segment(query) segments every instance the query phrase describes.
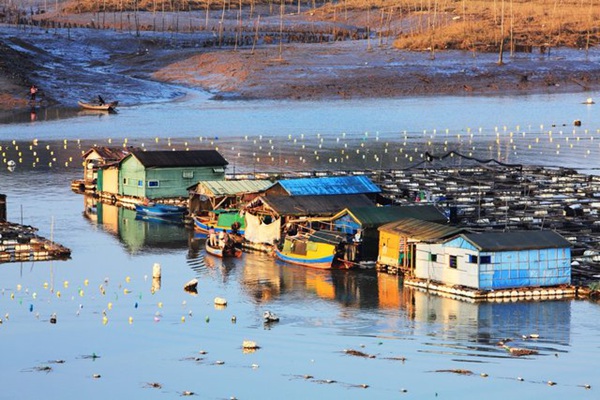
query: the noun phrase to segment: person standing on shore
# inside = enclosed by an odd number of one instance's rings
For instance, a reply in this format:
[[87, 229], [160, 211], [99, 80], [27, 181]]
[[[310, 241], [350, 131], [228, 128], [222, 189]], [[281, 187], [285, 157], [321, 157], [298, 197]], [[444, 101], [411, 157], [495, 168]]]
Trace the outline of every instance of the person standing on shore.
[[30, 96], [30, 100], [31, 102], [35, 102], [36, 101], [37, 91], [38, 93], [38, 88], [34, 85], [33, 84], [30, 88], [29, 92]]

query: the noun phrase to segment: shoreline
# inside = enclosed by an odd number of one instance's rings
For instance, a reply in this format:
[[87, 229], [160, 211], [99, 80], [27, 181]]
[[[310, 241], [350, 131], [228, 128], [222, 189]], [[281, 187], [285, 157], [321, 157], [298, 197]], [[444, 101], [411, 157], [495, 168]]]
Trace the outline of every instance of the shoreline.
[[[519, 53], [511, 57], [506, 56], [504, 66], [497, 65], [497, 54], [456, 51], [437, 52], [434, 59], [430, 53], [402, 51], [386, 46], [369, 47], [366, 40], [339, 41], [316, 44], [290, 43], [280, 47], [276, 44], [260, 46], [253, 50], [246, 48], [181, 48], [181, 44], [190, 38], [189, 34], [174, 35], [169, 46], [154, 40], [151, 32], [141, 32], [142, 39], [128, 33], [83, 28], [71, 29], [67, 35], [59, 30], [52, 33], [38, 28], [17, 37], [14, 28], [5, 26], [0, 35], [0, 53], [4, 61], [0, 67], [0, 98], [1, 110], [23, 110], [30, 107], [27, 97], [29, 84], [39, 86], [44, 104], [77, 108], [77, 99], [95, 95], [98, 90], [108, 99], [119, 99], [121, 104], [141, 104], [147, 101], [165, 100], [179, 97], [178, 87], [195, 88], [211, 92], [213, 100], [325, 100], [427, 96], [504, 96], [538, 94], [582, 93], [582, 102], [588, 92], [600, 90], [600, 52], [569, 49], [553, 49], [552, 54]], [[148, 47], [140, 51], [140, 40]]]

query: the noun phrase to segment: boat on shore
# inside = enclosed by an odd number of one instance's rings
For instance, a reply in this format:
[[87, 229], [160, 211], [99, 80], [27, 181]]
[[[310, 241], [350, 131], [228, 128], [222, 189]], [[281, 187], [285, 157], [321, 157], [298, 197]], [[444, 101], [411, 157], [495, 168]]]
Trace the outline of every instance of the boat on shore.
[[179, 218], [183, 218], [183, 216], [186, 211], [186, 207], [178, 206], [168, 204], [154, 203], [147, 204], [136, 204], [135, 209], [138, 214], [144, 216], [162, 218], [168, 218], [172, 219]]
[[94, 102], [85, 102], [79, 99], [78, 105], [85, 110], [101, 111], [110, 112], [115, 112], [115, 110], [118, 105], [118, 101], [114, 101], [106, 103]]
[[321, 269], [344, 268], [350, 268], [350, 264], [344, 263], [343, 256], [345, 249], [346, 235], [340, 232], [320, 230], [309, 233], [302, 233], [292, 236], [285, 237], [282, 248], [275, 247], [275, 257], [278, 259], [287, 263]]
[[196, 232], [207, 234], [212, 230], [216, 233], [225, 232], [232, 234], [244, 235], [246, 225], [244, 217], [236, 210], [214, 210], [204, 215], [193, 215], [192, 218], [194, 222], [194, 228]]
[[242, 253], [243, 253], [242, 249], [241, 249], [234, 245], [226, 245], [224, 248], [211, 246], [208, 239], [205, 245], [207, 253], [217, 257], [223, 258], [228, 257], [241, 257]]

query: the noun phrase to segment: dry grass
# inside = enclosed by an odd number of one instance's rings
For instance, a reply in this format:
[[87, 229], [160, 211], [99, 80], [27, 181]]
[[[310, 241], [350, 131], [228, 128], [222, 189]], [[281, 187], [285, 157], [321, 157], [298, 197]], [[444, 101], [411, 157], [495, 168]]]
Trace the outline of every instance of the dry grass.
[[[506, 51], [528, 51], [532, 46], [549, 47], [565, 46], [579, 48], [595, 47], [600, 41], [600, 3], [592, 0], [401, 0], [342, 0], [335, 2], [311, 0], [284, 0], [289, 10], [295, 10], [299, 3], [304, 11], [309, 11], [312, 19], [345, 22], [367, 28], [372, 34], [381, 33], [395, 37], [394, 47], [413, 50], [426, 50], [457, 49], [479, 51], [498, 51], [502, 42]], [[70, 13], [97, 12], [132, 12], [139, 11], [162, 12], [182, 12], [211, 9], [221, 9], [234, 10], [240, 7], [251, 7], [259, 4], [270, 5], [278, 13], [279, 0], [139, 0], [70, 0], [64, 4], [64, 11]]]

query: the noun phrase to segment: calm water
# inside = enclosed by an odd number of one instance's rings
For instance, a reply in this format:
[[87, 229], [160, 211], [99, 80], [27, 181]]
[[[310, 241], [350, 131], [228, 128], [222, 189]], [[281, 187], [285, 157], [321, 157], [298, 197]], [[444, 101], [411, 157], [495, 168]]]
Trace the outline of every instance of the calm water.
[[[0, 398], [174, 398], [189, 390], [206, 399], [305, 398], [489, 398], [555, 398], [594, 399], [600, 383], [595, 367], [600, 356], [600, 306], [586, 301], [519, 302], [475, 304], [447, 299], [403, 288], [398, 278], [369, 271], [316, 271], [283, 265], [260, 253], [245, 253], [241, 259], [219, 260], [204, 254], [203, 242], [183, 227], [136, 220], [134, 213], [95, 203], [69, 191], [69, 181], [82, 176], [79, 154], [91, 144], [123, 143], [167, 147], [220, 147], [238, 170], [269, 168], [362, 167], [415, 163], [424, 150], [474, 149], [480, 156], [498, 155], [507, 159], [595, 169], [599, 157], [595, 134], [600, 125], [594, 108], [579, 104], [578, 94], [560, 97], [496, 98], [452, 98], [309, 104], [211, 103], [199, 100], [123, 110], [119, 115], [0, 126], [3, 159], [21, 159], [13, 173], [0, 168], [0, 192], [7, 194], [9, 220], [39, 227], [41, 236], [52, 237], [73, 251], [70, 261], [3, 264], [0, 268], [0, 318], [2, 388]], [[512, 345], [537, 350], [539, 355], [512, 357], [496, 343], [512, 337]], [[152, 264], [162, 265], [161, 286], [153, 291]], [[279, 314], [280, 322], [265, 326], [261, 316], [266, 309]], [[186, 293], [182, 286], [193, 277], [199, 280], [197, 296]], [[250, 354], [241, 350], [243, 340], [254, 340], [261, 348]], [[215, 308], [213, 302], [216, 296], [229, 300], [226, 309]], [[346, 349], [360, 350], [372, 358], [345, 354]], [[573, 119], [581, 119], [584, 125], [573, 132]], [[445, 371], [458, 369], [472, 371], [470, 376]], [[416, 154], [411, 162], [403, 156], [408, 149]], [[521, 339], [536, 333], [539, 339]], [[54, 312], [58, 323], [48, 322]]]

